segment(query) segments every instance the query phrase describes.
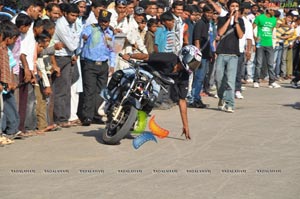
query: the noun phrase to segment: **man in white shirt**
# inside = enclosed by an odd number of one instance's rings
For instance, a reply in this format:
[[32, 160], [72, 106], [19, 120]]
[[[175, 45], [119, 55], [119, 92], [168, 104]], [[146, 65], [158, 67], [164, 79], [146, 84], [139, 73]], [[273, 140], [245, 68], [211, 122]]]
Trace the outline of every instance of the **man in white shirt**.
[[70, 106], [71, 95], [72, 73], [72, 67], [77, 67], [76, 62], [75, 50], [79, 47], [79, 40], [80, 36], [76, 28], [75, 23], [79, 15], [79, 7], [75, 4], [69, 4], [64, 15], [64, 16], [57, 20], [55, 33], [53, 38], [57, 42], [62, 42], [65, 47], [55, 52], [55, 56], [57, 63], [60, 68], [60, 77], [56, 76], [53, 81], [54, 106], [53, 115], [54, 122], [62, 127], [70, 127], [68, 120], [70, 116], [71, 107]]
[[244, 79], [245, 69], [245, 63], [251, 58], [252, 44], [254, 43], [253, 30], [252, 23], [245, 17], [247, 17], [249, 13], [251, 8], [251, 4], [249, 2], [245, 2], [241, 4], [241, 6], [240, 11], [242, 19], [243, 19], [245, 27], [245, 33], [241, 39], [239, 39], [239, 43], [240, 55], [238, 59], [238, 63], [236, 79], [235, 92], [235, 97], [238, 99], [243, 99], [244, 97], [241, 92], [242, 92], [242, 79]]
[[126, 34], [128, 30], [128, 20], [127, 16], [128, 16], [127, 12], [127, 8], [128, 2], [125, 0], [116, 0], [115, 3], [115, 8], [113, 9], [108, 9], [108, 11], [112, 13], [110, 24], [111, 27], [114, 28], [114, 32], [115, 34], [120, 33]]
[[[116, 1], [115, 2], [115, 9], [111, 9], [109, 10], [112, 14], [110, 22], [110, 24], [114, 29], [116, 36], [121, 33], [122, 34], [126, 37], [126, 41], [123, 48], [121, 52], [122, 54], [133, 53], [133, 47], [136, 47], [140, 52], [148, 54], [145, 46], [139, 34], [138, 29], [138, 25], [134, 18], [133, 13], [134, 15], [134, 2], [129, 0], [130, 1], [122, 0], [118, 0]], [[129, 66], [128, 63], [117, 57], [117, 61], [116, 70], [121, 69], [123, 69]]]
[[[31, 25], [26, 34], [22, 36], [21, 41], [20, 56], [21, 66], [20, 75], [19, 73], [20, 82], [28, 83], [19, 89], [19, 96], [21, 100], [19, 102], [19, 109], [20, 121], [19, 130], [25, 133], [27, 131], [32, 130], [36, 130], [37, 125], [36, 121], [35, 104], [34, 84], [37, 83], [35, 76], [35, 72], [34, 65], [35, 60], [34, 58], [36, 53], [35, 48], [36, 43], [33, 30], [33, 21]], [[42, 16], [43, 4], [42, 2], [35, 0], [23, 0], [22, 3], [22, 9], [21, 13], [28, 15], [32, 20], [36, 20]], [[12, 20], [14, 24], [17, 16], [16, 15]]]
[[183, 45], [183, 35], [184, 23], [181, 17], [181, 16], [183, 12], [183, 3], [179, 1], [175, 1], [172, 5], [172, 14], [174, 18], [175, 22], [173, 30], [174, 30], [175, 34], [175, 54], [178, 54], [181, 49]]

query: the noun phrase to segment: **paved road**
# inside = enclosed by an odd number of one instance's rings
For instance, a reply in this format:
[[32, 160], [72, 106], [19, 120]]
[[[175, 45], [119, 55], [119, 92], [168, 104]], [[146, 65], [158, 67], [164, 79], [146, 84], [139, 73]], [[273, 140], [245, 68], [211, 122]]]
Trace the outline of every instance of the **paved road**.
[[53, 132], [19, 141], [12, 145], [0, 148], [0, 199], [7, 199], [71, 199], [117, 198], [170, 199], [185, 198], [222, 199], [298, 199], [300, 194], [300, 110], [293, 109], [292, 104], [300, 101], [300, 89], [291, 89], [286, 82], [281, 89], [270, 89], [266, 86], [258, 89], [248, 87], [244, 93], [245, 99], [237, 101], [237, 108], [234, 114], [217, 111], [217, 99], [206, 97], [202, 100], [210, 104], [210, 108], [205, 110], [195, 109], [189, 109], [189, 116], [192, 141], [185, 141], [180, 136], [181, 122], [177, 108], [165, 111], [153, 111], [157, 123], [170, 131], [170, 137], [163, 139], [158, 139], [158, 143], [148, 141], [136, 151], [132, 145], [132, 140], [126, 138], [119, 146], [108, 146], [103, 144], [101, 137], [103, 130], [103, 125], [93, 125], [89, 127], [74, 127], [58, 132]]

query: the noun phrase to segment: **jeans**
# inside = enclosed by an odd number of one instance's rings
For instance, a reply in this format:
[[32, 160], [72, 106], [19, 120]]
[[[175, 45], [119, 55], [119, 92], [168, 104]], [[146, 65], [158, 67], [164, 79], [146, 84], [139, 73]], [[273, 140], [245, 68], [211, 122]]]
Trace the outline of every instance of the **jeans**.
[[256, 63], [255, 64], [256, 58], [255, 60], [256, 54], [256, 52], [252, 50], [250, 59], [247, 61], [245, 65], [246, 65], [247, 75], [247, 79], [253, 79], [254, 77], [254, 66]]
[[195, 72], [193, 83], [192, 90], [193, 101], [200, 101], [201, 99], [200, 93], [202, 89], [204, 79], [206, 75], [209, 65], [209, 60], [207, 59], [202, 59], [201, 63], [201, 67], [198, 68]]
[[211, 64], [211, 66], [209, 72], [209, 89], [213, 87], [215, 84], [215, 80], [216, 82], [215, 78], [216, 68], [216, 60], [214, 60]]
[[243, 72], [245, 72], [244, 68], [245, 64], [244, 59], [245, 61], [244, 53], [240, 53], [240, 57], [239, 55], [238, 59], [237, 72], [236, 76], [236, 80], [235, 91], [241, 91], [242, 82], [241, 79], [242, 81]]
[[19, 131], [18, 129], [20, 120], [19, 115], [17, 110], [17, 106], [14, 94], [11, 92], [10, 92], [6, 94], [3, 94], [3, 107], [4, 105], [3, 112], [4, 112], [2, 122], [2, 131], [7, 134], [10, 135], [17, 133]]
[[276, 46], [274, 50], [274, 71], [276, 76], [280, 76], [280, 67], [281, 61], [283, 50], [283, 45], [279, 44], [279, 46]]
[[[210, 60], [208, 65], [207, 70], [203, 83], [202, 91], [206, 93], [208, 93], [212, 90], [210, 90], [213, 85], [214, 87], [215, 83], [214, 84], [215, 80], [215, 63], [214, 65], [215, 61], [214, 58]], [[211, 82], [213, 82], [212, 84], [211, 86]]]
[[194, 79], [193, 74], [192, 72], [189, 76], [188, 92], [186, 99], [188, 104], [189, 102], [189, 104], [193, 102], [192, 99], [193, 101], [192, 92], [193, 77]]
[[235, 55], [219, 54], [216, 60], [216, 82], [218, 94], [219, 99], [223, 100], [227, 105], [229, 107], [235, 108], [234, 107], [234, 96], [235, 86], [237, 69], [238, 57], [239, 56]]
[[263, 59], [265, 56], [266, 60], [267, 67], [269, 78], [269, 84], [273, 84], [271, 83], [275, 82], [275, 74], [273, 66], [274, 62], [274, 51], [273, 47], [266, 47], [262, 46], [259, 48], [257, 48], [256, 55], [256, 59], [257, 63], [255, 69], [254, 82], [258, 82], [259, 84], [259, 80], [261, 76], [261, 71], [263, 63]]
[[280, 76], [283, 77], [285, 77], [287, 74], [287, 57], [288, 47], [286, 46], [287, 47], [283, 47], [283, 50], [281, 58], [280, 72]]

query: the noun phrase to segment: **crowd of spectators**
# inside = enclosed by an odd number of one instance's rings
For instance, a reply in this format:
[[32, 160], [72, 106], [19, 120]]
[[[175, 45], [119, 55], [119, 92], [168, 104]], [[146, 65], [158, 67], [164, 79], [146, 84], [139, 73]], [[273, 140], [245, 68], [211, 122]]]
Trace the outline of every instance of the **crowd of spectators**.
[[[259, 89], [261, 82], [267, 81], [270, 88], [280, 88], [280, 81], [290, 80], [293, 88], [299, 88], [300, 72], [300, 19], [298, 7], [280, 7], [280, 3], [267, 0], [184, 0], [70, 0], [0, 0], [0, 84], [1, 98], [0, 145], [12, 144], [16, 138], [22, 138], [43, 134], [48, 131], [55, 131], [79, 125], [87, 126], [101, 118], [100, 111], [102, 100], [99, 93], [107, 84], [109, 78], [114, 71], [130, 67], [117, 54], [121, 54], [169, 52], [177, 54], [184, 45], [194, 45], [202, 51], [201, 65], [190, 77], [189, 91], [186, 100], [190, 108], [205, 108], [209, 106], [202, 101], [202, 96], [212, 96], [219, 99], [218, 106], [220, 110], [230, 113], [235, 111], [235, 99], [243, 99], [243, 84], [250, 84]], [[170, 109], [174, 104], [172, 98], [172, 85], [166, 85], [168, 92], [161, 91], [155, 105], [156, 109]]]

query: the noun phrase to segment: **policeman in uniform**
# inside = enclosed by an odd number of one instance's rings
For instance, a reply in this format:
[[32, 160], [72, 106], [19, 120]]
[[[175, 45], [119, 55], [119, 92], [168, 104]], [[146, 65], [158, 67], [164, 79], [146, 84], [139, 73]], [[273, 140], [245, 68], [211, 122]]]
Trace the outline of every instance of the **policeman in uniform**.
[[83, 103], [81, 115], [82, 125], [86, 126], [90, 125], [97, 110], [101, 103], [101, 99], [99, 95], [101, 89], [105, 87], [107, 83], [109, 75], [113, 73], [115, 65], [116, 55], [113, 50], [114, 36], [113, 31], [109, 27], [110, 20], [111, 16], [110, 12], [106, 10], [101, 10], [99, 14], [98, 20], [98, 24], [92, 24], [88, 26], [84, 29], [82, 33], [82, 37], [85, 42], [82, 51], [82, 56], [84, 59], [84, 66], [82, 67], [83, 87]]

